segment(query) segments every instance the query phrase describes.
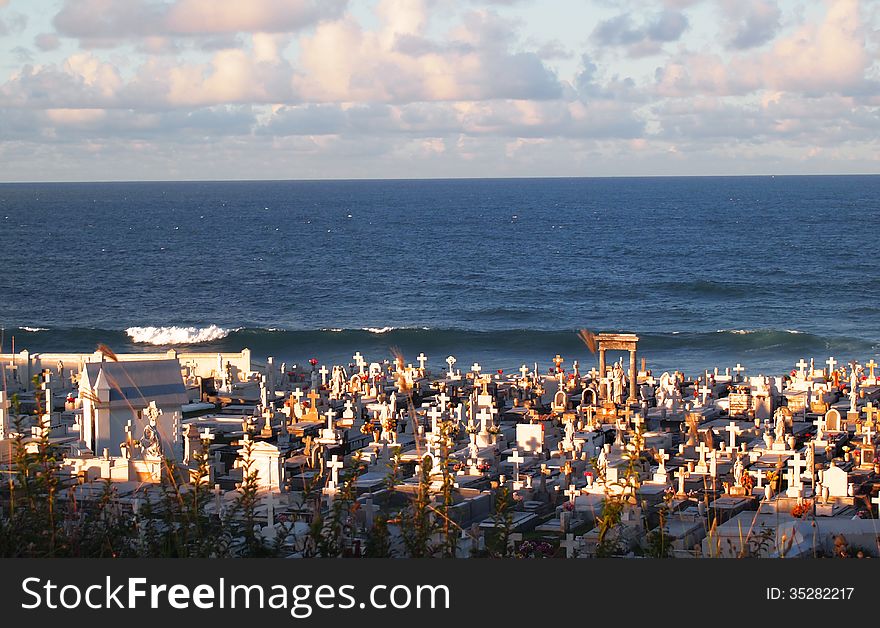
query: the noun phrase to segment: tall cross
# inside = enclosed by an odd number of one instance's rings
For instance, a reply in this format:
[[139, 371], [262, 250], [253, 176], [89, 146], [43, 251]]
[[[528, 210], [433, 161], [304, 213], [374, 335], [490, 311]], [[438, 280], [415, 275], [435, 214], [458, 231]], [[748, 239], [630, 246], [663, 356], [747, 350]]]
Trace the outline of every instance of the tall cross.
[[665, 461], [670, 459], [670, 455], [665, 452], [665, 449], [661, 448], [658, 453], [656, 457], [659, 461], [659, 465], [658, 472], [661, 473], [665, 473], [666, 469], [665, 468]]
[[573, 481], [569, 485], [565, 492], [568, 497], [570, 502], [574, 504], [576, 496], [580, 493], [580, 489], [576, 488]]
[[524, 458], [519, 454], [518, 448], [514, 448], [512, 455], [508, 457], [508, 461], [514, 464], [514, 482], [519, 482], [519, 467], [520, 463], [524, 462]]
[[527, 376], [529, 371], [528, 367], [524, 364], [520, 367], [519, 371], [521, 374], [521, 376], [524, 380]]
[[866, 425], [863, 430], [863, 434], [865, 438], [865, 442], [868, 444], [873, 444], [873, 440], [875, 433], [870, 425]]
[[706, 462], [706, 454], [711, 450], [706, 446], [705, 442], [701, 441], [697, 449], [700, 455], [699, 461], [700, 465], [705, 466]]
[[334, 421], [336, 413], [332, 408], [328, 408], [325, 414], [327, 418], [327, 429], [333, 432], [334, 428]]
[[679, 467], [676, 471], [676, 478], [678, 481], [678, 494], [683, 495], [685, 492], [685, 481], [687, 477], [688, 473], [686, 467]]
[[291, 394], [292, 394], [292, 396], [296, 398], [296, 402], [299, 403], [303, 395], [303, 393], [301, 389], [300, 388], [296, 388]]
[[206, 441], [211, 442], [215, 439], [215, 435], [211, 431], [211, 427], [206, 427], [201, 434], [200, 438], [202, 441]]
[[456, 358], [451, 355], [446, 358], [446, 363], [448, 364], [449, 370], [449, 374], [452, 375], [453, 369], [454, 364], [457, 362]]
[[755, 477], [757, 483], [756, 488], [761, 489], [763, 488], [763, 482], [765, 475], [763, 469], [759, 468], [754, 471], [749, 471], [749, 473]]
[[807, 465], [806, 461], [801, 459], [800, 452], [795, 452], [794, 456], [788, 461], [788, 466], [792, 468], [792, 473], [793, 483], [796, 488], [802, 487], [801, 476], [802, 472], [806, 469]]
[[736, 372], [737, 376], [739, 376], [742, 372], [746, 370], [740, 363], [737, 363], [733, 370]]
[[475, 362], [472, 366], [471, 368], [472, 372], [476, 373], [478, 376], [481, 371], [481, 366], [479, 363]]
[[329, 372], [324, 364], [321, 368], [319, 371], [320, 375], [321, 373], [322, 383], [322, 387], [326, 387], [327, 383], [326, 377]]
[[309, 391], [307, 396], [310, 401], [310, 406], [313, 410], [317, 408], [317, 401], [320, 397], [319, 393], [313, 389]]
[[828, 373], [828, 377], [831, 377], [831, 375], [834, 371], [834, 366], [838, 363], [834, 358], [832, 355], [826, 362], [829, 368]]
[[487, 433], [487, 423], [491, 418], [491, 414], [487, 411], [485, 407], [481, 407], [477, 417], [480, 422], [480, 433], [484, 434]]
[[339, 460], [339, 456], [334, 454], [331, 459], [331, 461], [327, 464], [331, 471], [331, 477], [330, 484], [329, 488], [337, 488], [339, 479], [338, 474], [339, 470], [344, 467], [343, 461]]
[[364, 364], [365, 364], [363, 356], [362, 356], [359, 351], [353, 355], [353, 359], [358, 367], [361, 375], [364, 371]]
[[702, 395], [701, 404], [705, 406], [707, 398], [711, 395], [712, 391], [704, 384], [698, 391], [699, 394]]
[[737, 447], [736, 442], [736, 438], [742, 431], [737, 425], [735, 421], [730, 421], [729, 425], [725, 429], [729, 434], [730, 442], [730, 446], [731, 450], [735, 450]]
[[801, 379], [805, 379], [806, 375], [806, 370], [808, 363], [802, 358], [795, 366], [799, 368], [799, 375]]
[[428, 358], [423, 354], [425, 353], [421, 352], [417, 359], [420, 365], [420, 368], [423, 372], [425, 368], [425, 362], [426, 364]]
[[878, 365], [873, 358], [868, 362], [866, 363], [866, 367], [870, 368], [870, 372], [869, 379], [874, 380], [875, 378], [874, 370]]
[[439, 419], [442, 415], [442, 413], [437, 406], [432, 406], [428, 414], [431, 419], [431, 432], [435, 434], [438, 432], [437, 424]]

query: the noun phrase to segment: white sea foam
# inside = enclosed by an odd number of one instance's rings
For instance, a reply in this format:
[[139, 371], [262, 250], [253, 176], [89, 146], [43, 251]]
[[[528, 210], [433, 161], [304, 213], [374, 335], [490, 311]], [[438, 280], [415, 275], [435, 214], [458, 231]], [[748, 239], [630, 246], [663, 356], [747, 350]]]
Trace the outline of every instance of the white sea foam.
[[736, 329], [729, 330], [725, 329], [719, 329], [715, 331], [718, 333], [729, 333], [737, 335], [744, 335], [754, 333], [754, 330]]
[[23, 331], [35, 333], [37, 332], [48, 331], [48, 328], [34, 327], [23, 326], [19, 328]]
[[222, 328], [215, 325], [211, 325], [203, 328], [170, 326], [166, 327], [128, 327], [125, 332], [137, 343], [156, 345], [196, 344], [218, 340], [226, 337], [234, 330]]
[[371, 333], [378, 334], [383, 334], [392, 331], [397, 328], [389, 326], [379, 328], [369, 327], [362, 329]]

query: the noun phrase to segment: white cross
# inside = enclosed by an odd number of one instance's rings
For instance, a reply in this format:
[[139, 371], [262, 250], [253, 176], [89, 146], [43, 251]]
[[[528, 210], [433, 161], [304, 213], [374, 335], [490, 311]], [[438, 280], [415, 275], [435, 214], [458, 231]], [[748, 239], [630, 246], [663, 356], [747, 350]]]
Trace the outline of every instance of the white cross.
[[521, 374], [521, 376], [524, 380], [527, 376], [529, 371], [528, 367], [524, 364], [520, 367], [519, 371]]
[[213, 441], [215, 439], [215, 435], [211, 431], [211, 427], [206, 427], [203, 431], [201, 435], [201, 440]]
[[520, 463], [524, 462], [524, 458], [520, 456], [517, 448], [514, 448], [512, 455], [508, 457], [508, 461], [514, 464], [514, 472], [513, 476], [514, 482], [519, 482], [519, 467]]
[[706, 455], [710, 450], [702, 440], [697, 448], [700, 455], [699, 461], [701, 465], [706, 465]]
[[880, 414], [880, 409], [874, 407], [873, 402], [868, 402], [863, 410], [865, 414], [866, 419], [869, 424], [873, 423], [877, 415]]
[[873, 438], [875, 434], [870, 425], [864, 426], [863, 434], [865, 438], [865, 442], [869, 444], [873, 444]]
[[365, 362], [363, 357], [359, 351], [354, 354], [353, 358], [356, 364], [359, 368], [361, 374], [363, 374], [364, 366]]
[[450, 399], [445, 392], [441, 392], [441, 394], [437, 396], [437, 399], [441, 405], [441, 411], [446, 411], [447, 405]]
[[331, 471], [331, 477], [330, 488], [336, 488], [338, 484], [338, 473], [341, 468], [343, 468], [344, 464], [339, 458], [338, 456], [334, 454], [331, 459], [331, 461], [327, 464]]
[[657, 458], [659, 460], [659, 464], [658, 473], [665, 473], [666, 469], [665, 468], [665, 461], [670, 459], [670, 455], [665, 453], [665, 449], [661, 448], [658, 453]]
[[329, 372], [324, 364], [319, 371], [320, 375], [321, 373], [322, 381], [322, 386], [326, 386], [326, 377]]
[[870, 379], [873, 380], [875, 379], [874, 370], [878, 365], [873, 358], [868, 362], [866, 364], [866, 368], [867, 366], [870, 370]]
[[303, 393], [301, 389], [297, 388], [293, 391], [292, 395], [296, 398], [297, 403], [300, 403]]
[[420, 369], [423, 370], [425, 369], [425, 362], [426, 364], [428, 358], [423, 354], [425, 353], [421, 352], [417, 359], [420, 365]]
[[705, 405], [707, 397], [713, 392], [707, 386], [703, 385], [697, 392], [702, 395], [701, 404]]
[[724, 429], [729, 432], [730, 442], [730, 446], [731, 450], [735, 450], [737, 448], [736, 441], [736, 436], [743, 431], [738, 427], [734, 421], [730, 421], [730, 424]]
[[472, 366], [471, 368], [473, 372], [478, 374], [481, 372], [481, 368], [483, 368], [479, 365], [480, 364], [475, 362]]
[[145, 410], [146, 416], [153, 422], [158, 422], [159, 416], [163, 414], [163, 411], [157, 407], [156, 401], [150, 401], [150, 402]]
[[451, 355], [446, 358], [446, 363], [448, 364], [449, 370], [450, 377], [453, 373], [453, 367], [456, 362], [457, 361], [455, 357]]
[[597, 369], [594, 367], [587, 373], [590, 375], [592, 381], [596, 381], [598, 378], [600, 374]]
[[798, 367], [799, 371], [800, 378], [803, 379], [805, 378], [805, 372], [808, 365], [802, 357], [801, 360], [794, 366]]
[[801, 460], [800, 452], [795, 452], [794, 456], [788, 461], [788, 466], [792, 468], [793, 485], [798, 488], [802, 486], [801, 475], [804, 469], [806, 469], [807, 464], [805, 460]]
[[442, 412], [435, 406], [432, 406], [430, 412], [428, 413], [431, 419], [432, 426], [431, 431], [433, 434], [438, 432], [437, 425], [438, 419], [442, 416]]
[[335, 412], [331, 407], [326, 411], [325, 415], [327, 418], [327, 430], [334, 430], [334, 426], [333, 422], [335, 417]]
[[828, 374], [829, 378], [834, 370], [834, 367], [837, 363], [833, 356], [826, 360], [826, 364], [827, 364], [829, 368]]
[[762, 490], [763, 486], [764, 474], [764, 470], [759, 468], [754, 471], [748, 472], [755, 477], [757, 481], [757, 488]]
[[737, 363], [733, 370], [737, 373], [738, 377], [743, 371], [747, 370], [739, 363]]
[[560, 546], [565, 548], [566, 552], [566, 558], [572, 558], [575, 556], [575, 552], [579, 543], [575, 538], [573, 534], [570, 533], [566, 535], [566, 539], [560, 542]]
[[571, 503], [574, 503], [576, 496], [580, 493], [580, 489], [577, 489], [572, 482], [568, 487], [565, 492], [568, 496]]
[[487, 411], [485, 407], [481, 407], [477, 417], [480, 422], [480, 430], [481, 434], [487, 434], [487, 424], [490, 419], [491, 421], [491, 414]]
[[685, 494], [685, 481], [687, 477], [687, 469], [684, 467], [679, 467], [676, 472], [676, 476], [678, 481], [678, 494]]

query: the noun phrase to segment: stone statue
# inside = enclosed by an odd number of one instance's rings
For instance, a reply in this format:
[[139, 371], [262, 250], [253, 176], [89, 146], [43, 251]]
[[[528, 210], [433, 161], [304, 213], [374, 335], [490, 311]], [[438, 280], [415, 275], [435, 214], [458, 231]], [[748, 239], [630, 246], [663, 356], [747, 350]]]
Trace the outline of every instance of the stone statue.
[[732, 471], [736, 486], [742, 486], [742, 480], [744, 472], [744, 466], [741, 455], [737, 455], [734, 463]]
[[776, 412], [775, 425], [775, 442], [784, 442], [786, 425], [785, 424], [785, 419], [784, 415], [781, 411], [777, 410]]
[[850, 412], [857, 412], [858, 386], [858, 375], [855, 363], [851, 363], [850, 386], [850, 392], [849, 396], [850, 400]]

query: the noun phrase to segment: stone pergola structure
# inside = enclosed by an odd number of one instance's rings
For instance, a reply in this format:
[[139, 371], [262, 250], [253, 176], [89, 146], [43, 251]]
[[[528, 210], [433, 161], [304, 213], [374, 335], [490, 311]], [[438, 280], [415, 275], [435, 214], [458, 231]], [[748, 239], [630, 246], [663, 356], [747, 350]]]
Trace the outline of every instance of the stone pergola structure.
[[639, 338], [634, 334], [599, 333], [596, 337], [599, 357], [599, 367], [600, 377], [606, 377], [606, 359], [605, 352], [609, 350], [629, 351], [630, 367], [629, 398], [627, 403], [637, 402], [638, 400], [636, 384], [637, 380], [637, 345]]

